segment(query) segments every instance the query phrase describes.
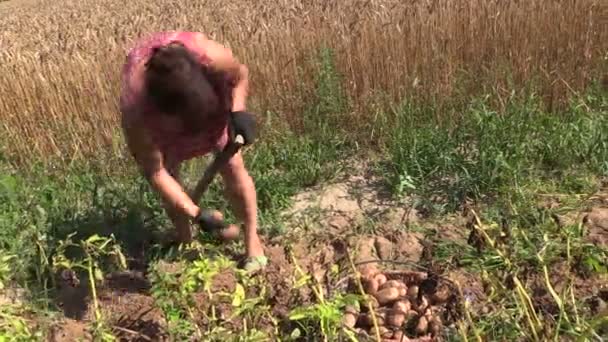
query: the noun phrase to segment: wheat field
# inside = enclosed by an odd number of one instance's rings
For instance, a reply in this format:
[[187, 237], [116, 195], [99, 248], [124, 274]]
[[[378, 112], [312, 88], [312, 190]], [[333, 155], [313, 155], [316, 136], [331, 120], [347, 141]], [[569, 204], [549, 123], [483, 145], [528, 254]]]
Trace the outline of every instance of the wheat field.
[[[370, 103], [389, 104], [407, 96], [442, 103], [481, 93], [494, 93], [498, 99], [509, 96], [512, 90], [532, 85], [536, 86], [550, 108], [556, 108], [572, 94], [582, 90], [606, 71], [606, 53], [608, 46], [607, 6], [603, 0], [560, 1], [532, 1], [361, 0], [334, 2], [311, 0], [280, 0], [271, 2], [206, 0], [202, 1], [137, 1], [121, 2], [113, 0], [69, 1], [28, 1], [21, 4], [10, 1], [0, 9], [0, 67], [2, 155], [16, 165], [42, 160], [71, 161], [93, 156], [97, 158], [123, 153], [117, 122], [118, 114], [119, 71], [130, 42], [141, 35], [153, 31], [172, 29], [202, 31], [233, 49], [237, 57], [250, 67], [252, 81], [250, 106], [260, 113], [272, 112], [296, 130], [300, 124], [300, 115], [315, 88], [316, 58], [320, 46], [329, 47], [335, 55], [335, 63], [344, 78], [343, 86], [353, 105], [345, 124], [355, 130], [370, 119]], [[454, 114], [446, 108], [436, 115], [447, 120]]]

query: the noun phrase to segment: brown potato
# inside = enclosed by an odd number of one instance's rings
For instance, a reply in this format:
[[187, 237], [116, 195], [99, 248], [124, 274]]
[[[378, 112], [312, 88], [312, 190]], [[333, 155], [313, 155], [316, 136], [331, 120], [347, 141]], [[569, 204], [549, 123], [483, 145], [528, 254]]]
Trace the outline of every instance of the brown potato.
[[374, 310], [380, 306], [376, 297], [372, 296], [367, 296], [368, 300]]
[[347, 327], [350, 328], [354, 328], [357, 322], [357, 315], [352, 313], [345, 313], [342, 318], [342, 324]]
[[358, 338], [365, 341], [369, 339], [370, 337], [369, 332], [366, 330], [368, 329], [359, 328], [355, 330]]
[[344, 310], [345, 313], [350, 313], [355, 315], [359, 313], [359, 311], [356, 306], [351, 305], [347, 305]]
[[410, 311], [411, 307], [411, 303], [407, 299], [405, 300], [400, 300], [394, 303], [392, 308], [393, 308], [394, 311], [405, 314], [406, 313]]
[[370, 278], [368, 279], [364, 279], [363, 278], [362, 283], [364, 290], [367, 294], [375, 295], [377, 292], [379, 287], [378, 282], [375, 278]]
[[436, 316], [433, 316], [429, 322], [429, 331], [433, 337], [438, 335], [441, 333], [442, 323], [440, 317]]
[[411, 319], [415, 318], [419, 316], [418, 312], [417, 312], [413, 310], [409, 310], [406, 314], [405, 316], [407, 321], [409, 321]]
[[399, 297], [404, 298], [407, 296], [407, 288], [405, 287], [403, 287], [398, 289], [399, 291]]
[[446, 287], [441, 287], [430, 297], [431, 301], [435, 304], [442, 304], [448, 301], [448, 300], [450, 296], [450, 292], [448, 288]]
[[407, 295], [410, 299], [416, 299], [418, 295], [419, 291], [419, 287], [417, 285], [413, 285], [408, 288]]
[[378, 275], [378, 271], [374, 264], [367, 264], [363, 266], [358, 270], [360, 271], [362, 280], [363, 279], [370, 279], [374, 278], [377, 273]]
[[385, 275], [381, 273], [379, 273], [375, 276], [375, 280], [377, 281], [380, 289], [387, 281], [387, 279]]
[[382, 308], [377, 311], [375, 311], [376, 318], [384, 323], [386, 319], [387, 313], [386, 309]]
[[357, 319], [356, 326], [359, 327], [363, 328], [367, 328], [373, 325], [373, 323], [369, 314], [365, 313], [361, 314], [357, 317]]
[[382, 289], [391, 287], [399, 289], [400, 288], [405, 288], [405, 284], [404, 283], [397, 280], [388, 280], [384, 285], [379, 288]]
[[405, 312], [393, 311], [387, 315], [386, 320], [387, 324], [395, 328], [400, 328], [403, 324], [405, 321]]
[[[371, 313], [368, 313], [364, 314], [360, 314], [357, 321], [356, 326], [361, 327], [368, 328], [373, 326], [374, 325], [373, 320]], [[384, 326], [385, 324], [385, 316], [380, 313], [376, 313], [375, 315], [379, 326]]]
[[415, 332], [419, 335], [423, 335], [427, 333], [428, 329], [428, 321], [426, 317], [425, 316], [421, 316], [419, 319], [415, 329]]
[[401, 341], [403, 339], [403, 335], [404, 335], [402, 330], [395, 330], [392, 337], [394, 340]]
[[[378, 326], [384, 326], [386, 323], [385, 317], [386, 316], [377, 314], [376, 317], [377, 323], [378, 321]], [[370, 315], [370, 321], [373, 326], [373, 324], [372, 317]]]
[[416, 310], [420, 315], [424, 314], [429, 305], [428, 298], [427, 300], [426, 296], [422, 296], [421, 300], [417, 303]]
[[382, 306], [390, 303], [398, 299], [399, 297], [399, 290], [391, 287], [392, 288], [386, 288], [377, 292], [376, 295], [377, 300], [378, 298], [378, 303]]
[[389, 328], [383, 326], [379, 326], [378, 329], [381, 336], [381, 337], [386, 338], [390, 338], [392, 335], [392, 331], [388, 329]]
[[406, 284], [409, 285], [415, 285], [419, 284], [423, 281], [428, 277], [427, 273], [423, 272], [413, 271], [410, 271], [402, 273], [403, 280], [404, 279]]

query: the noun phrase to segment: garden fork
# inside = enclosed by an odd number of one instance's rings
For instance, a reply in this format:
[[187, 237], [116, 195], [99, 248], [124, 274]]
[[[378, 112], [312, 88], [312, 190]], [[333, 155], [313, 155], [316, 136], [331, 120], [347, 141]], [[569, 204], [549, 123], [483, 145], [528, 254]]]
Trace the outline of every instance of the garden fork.
[[191, 198], [194, 203], [198, 203], [219, 170], [223, 166], [237, 153], [244, 143], [244, 137], [238, 134], [233, 141], [229, 142], [225, 148], [215, 156], [211, 164], [206, 169], [203, 175], [198, 182], [191, 194]]

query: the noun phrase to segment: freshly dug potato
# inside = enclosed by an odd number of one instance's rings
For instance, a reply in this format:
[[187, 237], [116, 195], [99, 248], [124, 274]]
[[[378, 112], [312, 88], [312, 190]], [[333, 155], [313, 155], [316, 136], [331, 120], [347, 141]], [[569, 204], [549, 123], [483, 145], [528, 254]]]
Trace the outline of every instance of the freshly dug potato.
[[384, 274], [380, 273], [379, 273], [375, 275], [376, 282], [378, 283], [379, 288], [383, 288], [381, 287], [387, 282], [387, 278]]
[[426, 272], [412, 271], [396, 271], [392, 272], [387, 272], [386, 274], [388, 278], [392, 279], [396, 279], [398, 278], [402, 280], [407, 286], [416, 285], [420, 284], [423, 281], [428, 278], [428, 274]]
[[352, 305], [347, 305], [344, 310], [345, 313], [350, 313], [356, 315], [360, 312], [359, 311], [358, 308]]
[[[364, 314], [360, 314], [357, 321], [356, 326], [361, 327], [368, 328], [373, 326], [373, 319], [371, 313], [366, 313]], [[379, 326], [384, 326], [385, 324], [385, 316], [380, 313], [376, 313], [376, 318]]]
[[368, 340], [369, 338], [369, 334], [367, 330], [363, 328], [356, 328], [355, 331], [357, 337], [364, 341]]
[[441, 286], [430, 298], [433, 304], [442, 304], [448, 301], [448, 300], [450, 296], [450, 292], [449, 289], [445, 286]]
[[429, 309], [429, 302], [426, 296], [422, 296], [421, 300], [418, 303], [417, 301], [416, 310], [420, 315], [424, 314], [427, 309], [428, 307]]
[[405, 298], [407, 295], [407, 289], [406, 287], [402, 287], [398, 289], [399, 291], [399, 297], [401, 298]]
[[378, 302], [381, 306], [391, 303], [395, 301], [399, 298], [399, 290], [391, 287], [392, 288], [386, 288], [377, 292], [376, 295]]
[[395, 330], [392, 337], [395, 340], [400, 341], [404, 338], [403, 337], [404, 334], [402, 330]]
[[394, 311], [399, 312], [404, 314], [410, 311], [411, 307], [411, 302], [410, 304], [409, 300], [405, 299], [406, 300], [400, 300], [394, 303], [392, 308], [393, 310]]
[[361, 279], [362, 281], [370, 279], [372, 279], [379, 273], [375, 265], [373, 264], [367, 264], [363, 266], [358, 270], [361, 275]]
[[387, 314], [387, 310], [383, 308], [375, 312], [377, 319], [382, 320], [383, 324], [382, 324], [383, 326], [386, 319]]
[[417, 312], [413, 310], [409, 310], [405, 315], [406, 321], [408, 321], [417, 317], [420, 316]]
[[408, 286], [407, 295], [410, 299], [415, 299], [418, 297], [419, 289], [418, 285], [414, 285], [409, 287]]
[[419, 319], [415, 329], [415, 332], [419, 335], [423, 335], [427, 333], [428, 329], [428, 321], [426, 316], [421, 316]]
[[378, 327], [378, 332], [380, 332], [380, 337], [385, 338], [389, 338], [393, 337], [393, 331], [391, 330], [386, 327]]
[[373, 325], [373, 322], [370, 315], [366, 313], [361, 313], [357, 318], [356, 327], [365, 328], [367, 328]]
[[357, 322], [357, 315], [352, 313], [345, 313], [342, 318], [342, 321], [343, 325], [349, 328], [354, 328]]
[[381, 337], [384, 338], [391, 338], [393, 334], [393, 332], [387, 328], [383, 326], [379, 326], [378, 329]]
[[427, 279], [428, 275], [426, 272], [409, 271], [404, 274], [403, 273], [403, 278], [408, 285], [413, 284], [419, 284], [426, 279]]
[[442, 327], [442, 323], [441, 318], [435, 315], [436, 316], [432, 316], [432, 318], [429, 322], [429, 331], [433, 337], [438, 336], [441, 332]]
[[374, 277], [370, 278], [364, 278], [362, 279], [362, 283], [364, 290], [367, 294], [375, 295], [378, 292], [379, 286], [377, 279]]
[[[375, 309], [379, 307], [380, 306], [377, 299], [372, 295], [368, 295], [367, 298], [367, 300], [373, 309]], [[364, 302], [364, 306], [367, 310], [367, 302]]]
[[383, 284], [379, 289], [383, 289], [386, 288], [391, 287], [399, 289], [402, 288], [406, 288], [406, 286], [403, 282], [396, 280], [389, 280]]
[[390, 326], [395, 328], [399, 328], [404, 324], [405, 320], [405, 312], [395, 311], [394, 310], [387, 314], [386, 321], [386, 323]]

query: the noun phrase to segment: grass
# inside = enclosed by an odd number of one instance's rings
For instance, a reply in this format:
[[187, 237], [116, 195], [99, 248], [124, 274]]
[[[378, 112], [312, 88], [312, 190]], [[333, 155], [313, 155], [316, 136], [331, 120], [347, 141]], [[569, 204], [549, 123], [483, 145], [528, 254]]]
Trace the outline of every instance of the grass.
[[[599, 1], [506, 3], [502, 2], [357, 2], [350, 4], [237, 2], [226, 5], [215, 1], [144, 5], [106, 0], [96, 3], [66, 1], [64, 11], [44, 2], [39, 9], [3, 14], [1, 39], [10, 48], [0, 52], [0, 84], [4, 101], [0, 105], [0, 168], [0, 341], [43, 340], [63, 313], [54, 300], [61, 291], [60, 271], [74, 272], [91, 294], [92, 310], [86, 324], [97, 339], [107, 341], [136, 328], [121, 328], [100, 293], [105, 292], [103, 276], [115, 268], [146, 269], [153, 305], [167, 322], [169, 337], [205, 336], [206, 340], [262, 341], [278, 335], [284, 341], [354, 339], [352, 332], [340, 325], [345, 305], [365, 304], [357, 294], [328, 290], [329, 285], [318, 281], [293, 253], [285, 256], [293, 267], [289, 295], [308, 291], [310, 300], [289, 304], [286, 320], [276, 316], [276, 284], [242, 274], [229, 256], [239, 245], [222, 248], [205, 239], [176, 251], [165, 251], [160, 243], [169, 223], [155, 195], [136, 171], [117, 128], [117, 74], [126, 42], [147, 29], [174, 28], [209, 27], [213, 36], [230, 44], [252, 70], [254, 90], [251, 105], [260, 116], [261, 139], [246, 152], [246, 161], [257, 187], [262, 234], [289, 247], [291, 236], [307, 241], [309, 236], [290, 228], [281, 216], [299, 190], [333, 181], [338, 175], [355, 173], [351, 162], [375, 154], [377, 171], [396, 200], [410, 201], [429, 219], [439, 223], [462, 211], [468, 223], [459, 228], [462, 239], [447, 239], [424, 223], [415, 229], [432, 241], [433, 253], [426, 266], [470, 274], [462, 288], [470, 300], [458, 322], [445, 330], [450, 341], [489, 340], [600, 340], [608, 322], [590, 311], [586, 296], [606, 279], [608, 252], [604, 246], [590, 243], [581, 220], [558, 225], [554, 215], [572, 215], [588, 209], [590, 196], [608, 176], [608, 99], [605, 82], [607, 39]], [[201, 205], [220, 209], [233, 221], [218, 184], [214, 182]], [[211, 292], [212, 282], [226, 271], [234, 273], [233, 290]], [[203, 170], [201, 159], [186, 164], [185, 182], [192, 185]], [[328, 271], [330, 279], [355, 274], [351, 266], [334, 264]], [[382, 232], [371, 222], [351, 228], [355, 233]], [[17, 305], [3, 305], [15, 289], [25, 296]], [[240, 318], [240, 325], [227, 324], [224, 308]], [[481, 283], [482, 293], [470, 294], [471, 283]], [[40, 14], [36, 32], [30, 23]], [[166, 265], [179, 266], [176, 272], [166, 271]], [[229, 11], [239, 4], [247, 10]], [[545, 204], [559, 198], [557, 207]]]
[[[427, 198], [441, 197], [449, 212], [467, 200], [498, 200], [511, 194], [517, 195], [514, 189], [530, 186], [532, 182], [554, 183], [559, 190], [574, 193], [590, 191], [585, 178], [591, 174], [601, 177], [608, 175], [608, 123], [606, 112], [608, 105], [604, 94], [599, 92], [588, 94], [588, 98], [574, 101], [566, 111], [559, 113], [547, 113], [542, 107], [538, 98], [533, 95], [522, 100], [509, 101], [504, 111], [499, 112], [489, 107], [485, 100], [473, 101], [458, 120], [446, 125], [439, 125], [431, 120], [423, 120], [429, 113], [422, 107], [406, 103], [392, 114], [396, 121], [389, 132], [391, 139], [387, 146], [390, 157], [387, 173], [394, 191], [420, 194]], [[594, 109], [585, 108], [590, 103]]]

